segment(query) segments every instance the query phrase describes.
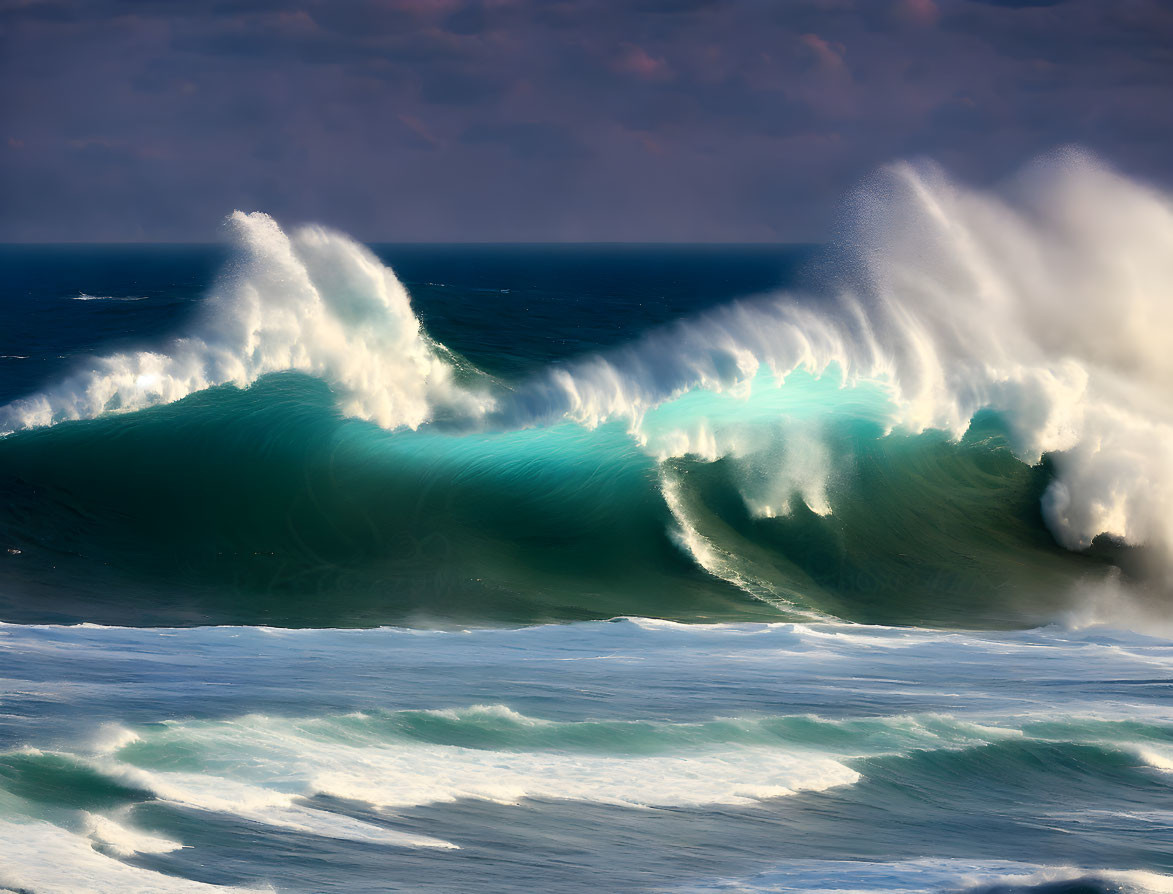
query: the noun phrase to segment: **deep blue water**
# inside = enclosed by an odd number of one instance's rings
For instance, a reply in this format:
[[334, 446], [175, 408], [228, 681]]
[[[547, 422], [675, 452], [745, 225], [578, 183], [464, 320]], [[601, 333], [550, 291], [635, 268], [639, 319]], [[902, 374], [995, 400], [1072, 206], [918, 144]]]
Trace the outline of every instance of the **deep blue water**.
[[[1088, 625], [1089, 596], [1130, 586], [1149, 599], [1147, 553], [1108, 543], [1075, 552], [1060, 547], [1039, 506], [1056, 472], [1015, 455], [1006, 418], [981, 412], [962, 438], [887, 430], [893, 396], [882, 384], [794, 370], [779, 389], [769, 368], [743, 370], [735, 336], [753, 337], [759, 297], [816, 280], [815, 249], [803, 246], [374, 246], [411, 300], [364, 250], [340, 239], [289, 244], [257, 223], [251, 250], [209, 246], [0, 246], [0, 406], [17, 429], [0, 440], [0, 887], [18, 891], [745, 891], [1168, 890], [1173, 869], [1173, 652], [1159, 625]], [[676, 389], [678, 368], [699, 356], [711, 380]], [[825, 312], [816, 289], [784, 306], [802, 319]]]
[[[772, 290], [792, 282], [816, 254], [812, 246], [600, 245], [374, 245], [374, 252], [392, 267], [411, 292], [415, 309], [434, 337], [494, 372], [510, 373], [629, 340], [636, 332], [721, 303]], [[90, 355], [120, 348], [149, 346], [176, 332], [233, 256], [224, 245], [0, 245], [0, 402], [23, 396]], [[110, 300], [78, 301], [84, 295]]]

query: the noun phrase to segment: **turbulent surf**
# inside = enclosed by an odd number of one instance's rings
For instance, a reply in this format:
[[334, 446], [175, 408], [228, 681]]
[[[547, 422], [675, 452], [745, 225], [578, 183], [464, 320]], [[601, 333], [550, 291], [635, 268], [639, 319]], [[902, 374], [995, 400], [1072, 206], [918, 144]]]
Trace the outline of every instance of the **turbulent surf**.
[[[864, 622], [1023, 625], [1128, 601], [1135, 612], [1160, 615], [1169, 592], [1173, 507], [1173, 371], [1169, 357], [1173, 206], [1169, 198], [1075, 154], [1037, 164], [998, 195], [965, 188], [930, 166], [894, 165], [856, 196], [842, 242], [803, 261], [785, 283], [750, 277], [738, 291], [736, 258], [724, 259], [726, 282], [666, 313], [564, 350], [552, 338], [553, 315], [584, 319], [606, 292], [574, 285], [485, 289], [440, 323], [445, 338], [427, 331], [399, 278], [373, 252], [340, 234], [309, 226], [288, 234], [266, 215], [235, 213], [229, 222], [237, 246], [210, 292], [171, 320], [179, 334], [111, 353], [39, 358], [41, 386], [0, 408], [0, 538], [5, 548], [3, 617], [21, 621], [52, 620], [313, 624], [565, 620], [634, 614], [680, 619], [837, 617]], [[131, 304], [94, 301], [127, 316], [158, 301], [147, 296]], [[445, 284], [423, 284], [425, 309]], [[500, 308], [541, 302], [530, 316]], [[606, 288], [623, 293], [621, 263]]]
[[930, 165], [894, 165], [854, 197], [835, 246], [367, 246], [319, 226], [286, 230], [261, 212], [231, 215], [231, 246], [0, 246], [6, 285], [0, 312], [0, 889], [24, 892], [386, 891], [1109, 892], [1173, 892], [1173, 657], [1168, 638], [1173, 569], [1173, 199], [1076, 153], [1043, 161], [995, 191], [966, 188]]
[[0, 666], [10, 688], [0, 720], [0, 885], [40, 891], [393, 890], [723, 891], [754, 892], [914, 891], [1161, 892], [1173, 879], [1169, 847], [1173, 719], [1167, 699], [1173, 656], [1167, 641], [1136, 634], [1052, 630], [981, 635], [826, 623], [690, 625], [637, 618], [512, 629], [285, 630], [236, 627], [170, 629], [0, 626]]

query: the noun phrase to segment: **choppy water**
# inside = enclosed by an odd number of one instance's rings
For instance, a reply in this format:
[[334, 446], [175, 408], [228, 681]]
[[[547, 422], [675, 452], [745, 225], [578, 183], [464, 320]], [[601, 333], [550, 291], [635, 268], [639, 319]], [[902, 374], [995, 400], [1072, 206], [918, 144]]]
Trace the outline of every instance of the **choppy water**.
[[0, 725], [6, 883], [45, 890], [200, 890], [185, 880], [296, 891], [397, 890], [936, 890], [997, 883], [1006, 876], [1111, 878], [1103, 869], [1172, 873], [1173, 650], [1164, 639], [1048, 630], [992, 635], [841, 625], [690, 625], [627, 619], [503, 630], [283, 630], [268, 628], [124, 629], [7, 626], [1, 630], [6, 697]]
[[1173, 470], [1171, 200], [1079, 158], [1037, 168], [1002, 197], [965, 190], [933, 171], [898, 168], [858, 203], [859, 217], [839, 247], [366, 247], [317, 227], [286, 232], [264, 215], [234, 215], [235, 247], [4, 247], [0, 257], [0, 731], [0, 884], [19, 891], [469, 891], [732, 891], [1173, 890], [1173, 655], [1168, 628]]

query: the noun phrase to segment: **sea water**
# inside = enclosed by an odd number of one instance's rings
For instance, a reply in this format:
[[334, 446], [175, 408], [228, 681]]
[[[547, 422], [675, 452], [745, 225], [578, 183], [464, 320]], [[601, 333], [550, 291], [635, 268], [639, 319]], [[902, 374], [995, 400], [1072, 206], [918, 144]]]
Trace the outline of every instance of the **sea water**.
[[368, 246], [322, 227], [284, 228], [260, 212], [232, 215], [229, 246], [6, 246], [0, 256], [0, 807], [0, 885], [16, 891], [1102, 891], [1173, 890], [1173, 649], [1168, 626], [1173, 536], [1173, 266], [1173, 202], [1078, 155], [1038, 164], [998, 194], [968, 190], [931, 167], [895, 166], [862, 192], [834, 246]]

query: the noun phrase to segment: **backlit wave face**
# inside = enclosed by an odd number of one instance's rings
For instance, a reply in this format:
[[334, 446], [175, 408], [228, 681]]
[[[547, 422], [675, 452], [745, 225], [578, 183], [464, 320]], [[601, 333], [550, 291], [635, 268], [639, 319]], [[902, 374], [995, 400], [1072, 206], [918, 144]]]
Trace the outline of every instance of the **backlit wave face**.
[[[423, 516], [441, 538], [471, 603], [491, 592], [566, 591], [572, 617], [624, 613], [623, 600], [602, 580], [576, 587], [560, 578], [560, 565], [585, 580], [592, 556], [623, 569], [622, 543], [632, 544], [631, 567], [650, 571], [639, 592], [664, 591], [652, 613], [671, 616], [669, 591], [705, 588], [661, 548], [670, 539], [702, 572], [776, 607], [861, 616], [851, 601], [864, 592], [952, 589], [975, 595], [980, 586], [939, 577], [959, 557], [978, 581], [1013, 552], [1031, 572], [1012, 586], [1037, 592], [1067, 591], [1104, 570], [1057, 559], [1030, 516], [1040, 511], [1051, 536], [1069, 550], [1087, 550], [1100, 534], [1144, 550], [1132, 567], [1158, 592], [1168, 590], [1173, 538], [1173, 267], [1173, 201], [1073, 153], [1040, 162], [996, 194], [963, 187], [932, 166], [895, 165], [854, 198], [849, 225], [802, 293], [752, 297], [657, 329], [618, 349], [585, 356], [509, 383], [489, 377], [426, 335], [402, 284], [370, 251], [339, 234], [312, 227], [288, 235], [263, 213], [232, 215], [240, 251], [185, 334], [156, 350], [107, 355], [53, 386], [0, 409], [0, 429], [15, 431], [163, 405], [218, 385], [248, 386], [273, 373], [298, 371], [326, 383], [338, 412], [396, 432], [380, 443], [347, 429], [310, 437], [287, 417], [266, 437], [320, 445], [288, 479], [304, 480], [347, 456], [357, 492], [316, 530], [293, 539], [320, 563], [382, 562], [364, 586], [394, 580], [403, 538]], [[34, 454], [72, 450], [60, 434], [18, 435], [0, 446], [24, 480], [36, 477]], [[212, 420], [246, 408], [219, 394], [185, 423], [203, 429], [206, 441], [245, 431], [255, 418]], [[447, 515], [394, 478], [406, 455], [442, 483]], [[914, 556], [916, 583], [881, 562], [903, 543]], [[253, 546], [293, 549], [278, 538], [242, 534], [236, 553]], [[143, 419], [141, 447], [180, 417]], [[351, 532], [333, 553], [326, 540], [358, 526], [375, 532], [357, 549]], [[584, 461], [574, 470], [553, 461], [569, 443]], [[924, 609], [899, 614], [884, 607], [861, 617], [908, 621]], [[610, 506], [638, 529], [618, 538]], [[252, 529], [289, 528], [278, 511]], [[517, 520], [484, 530], [482, 515]], [[321, 402], [295, 390], [282, 400]], [[425, 595], [407, 611], [429, 612]], [[1035, 621], [1055, 606], [1025, 613]], [[559, 546], [559, 529], [576, 545]]]
[[[934, 168], [894, 165], [857, 197], [848, 238], [836, 250], [822, 301], [782, 298], [739, 304], [646, 338], [624, 350], [580, 361], [516, 398], [591, 425], [620, 416], [638, 428], [645, 411], [690, 390], [744, 391], [764, 364], [779, 382], [794, 369], [841, 375], [849, 387], [880, 382], [892, 394], [887, 426], [915, 432], [938, 428], [959, 439], [982, 409], [1002, 414], [1016, 455], [1030, 464], [1053, 452], [1059, 474], [1043, 501], [1049, 524], [1058, 540], [1072, 549], [1086, 547], [1101, 533], [1168, 551], [1173, 539], [1173, 361], [1166, 347], [1173, 336], [1173, 199], [1104, 169], [1088, 158], [1074, 155], [1039, 163], [999, 195], [966, 189]], [[668, 448], [669, 452], [711, 457], [737, 450], [727, 431], [701, 417]]]
[[296, 370], [325, 380], [336, 390], [340, 408], [349, 415], [373, 421], [386, 428], [419, 427], [453, 391], [451, 368], [422, 330], [402, 283], [365, 248], [347, 237], [318, 227], [304, 227], [288, 236], [267, 214], [235, 212], [229, 219], [237, 247], [237, 259], [222, 276], [190, 330], [159, 350], [118, 354], [97, 359], [90, 370], [82, 371], [56, 386], [4, 408], [1, 426], [10, 429], [28, 428], [169, 403], [210, 387], [227, 384], [246, 387], [265, 374]]

